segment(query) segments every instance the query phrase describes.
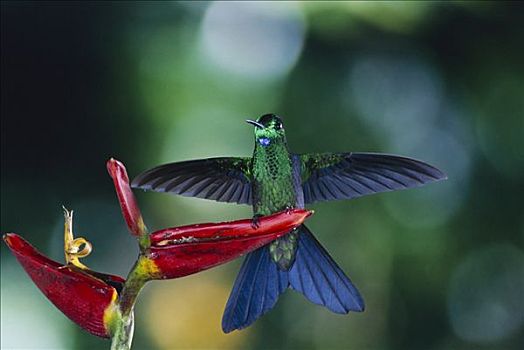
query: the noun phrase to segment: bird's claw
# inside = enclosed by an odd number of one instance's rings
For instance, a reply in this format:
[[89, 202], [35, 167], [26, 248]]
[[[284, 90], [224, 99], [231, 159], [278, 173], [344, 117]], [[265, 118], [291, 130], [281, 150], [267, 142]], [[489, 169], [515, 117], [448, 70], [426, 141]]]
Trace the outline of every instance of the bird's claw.
[[252, 219], [251, 225], [253, 229], [258, 229], [260, 226], [260, 218], [263, 216], [261, 215], [257, 214], [253, 216]]

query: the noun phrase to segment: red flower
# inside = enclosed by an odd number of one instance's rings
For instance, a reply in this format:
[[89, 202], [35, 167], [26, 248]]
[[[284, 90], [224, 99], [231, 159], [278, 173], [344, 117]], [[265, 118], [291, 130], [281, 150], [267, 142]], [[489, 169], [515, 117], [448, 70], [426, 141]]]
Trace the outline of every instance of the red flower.
[[227, 262], [267, 244], [287, 233], [301, 224], [312, 212], [301, 209], [295, 209], [287, 212], [282, 212], [273, 215], [260, 218], [258, 228], [253, 228], [251, 219], [220, 223], [209, 223], [164, 229], [150, 234], [151, 245], [148, 255], [159, 269], [159, 275], [154, 278], [177, 278], [198, 272]]
[[[260, 218], [259, 228], [253, 228], [251, 219], [230, 222], [198, 224], [161, 230], [151, 234], [151, 246], [145, 257], [141, 260], [144, 273], [149, 275], [148, 279], [167, 279], [181, 277], [207, 269], [229, 261], [256, 249], [285, 234], [302, 223], [312, 212], [299, 209]], [[114, 314], [120, 292], [125, 282], [121, 277], [92, 271], [79, 262], [64, 265], [45, 257], [19, 235], [12, 233], [4, 235], [3, 239], [32, 280], [48, 299], [70, 319], [89, 332], [100, 337], [109, 337], [111, 320]], [[67, 221], [70, 213], [66, 211], [66, 233], [70, 232], [71, 222]]]
[[222, 264], [258, 248], [282, 236], [301, 224], [312, 212], [302, 209], [291, 210], [260, 218], [259, 224], [255, 229], [250, 218], [231, 222], [199, 224], [161, 230], [148, 235], [139, 209], [130, 187], [126, 170], [123, 164], [111, 158], [107, 163], [107, 168], [113, 180], [123, 215], [130, 231], [137, 237], [141, 250], [139, 258], [129, 275], [127, 283], [122, 277], [95, 272], [80, 262], [80, 258], [87, 256], [91, 251], [91, 244], [83, 238], [74, 238], [72, 230], [72, 213], [64, 208], [65, 225], [64, 230], [64, 249], [66, 261], [65, 265], [51, 260], [41, 254], [20, 236], [11, 233], [4, 235], [4, 240], [22, 266], [36, 285], [56, 307], [77, 324], [94, 335], [105, 337], [116, 336], [117, 340], [129, 344], [131, 333], [120, 339], [122, 329], [126, 329], [132, 317], [134, 301], [146, 280], [176, 278], [195, 273]]
[[129, 180], [126, 169], [122, 163], [112, 158], [106, 162], [106, 164], [109, 174], [113, 180], [117, 195], [122, 211], [122, 213], [130, 231], [135, 235], [138, 236], [145, 234], [147, 230], [144, 224], [141, 213], [129, 184]]
[[126, 280], [118, 276], [92, 272], [78, 268], [73, 265], [64, 265], [49, 259], [41, 254], [32, 246], [20, 236], [11, 233], [4, 235], [3, 239], [32, 280], [51, 302], [69, 318], [83, 328], [93, 334], [102, 337], [109, 337], [108, 323], [120, 289]]

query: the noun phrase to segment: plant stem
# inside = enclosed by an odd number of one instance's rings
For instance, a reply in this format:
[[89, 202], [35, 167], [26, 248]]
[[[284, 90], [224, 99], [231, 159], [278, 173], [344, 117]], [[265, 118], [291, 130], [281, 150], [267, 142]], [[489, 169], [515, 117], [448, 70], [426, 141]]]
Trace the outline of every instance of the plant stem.
[[119, 319], [114, 330], [112, 337], [111, 350], [130, 350], [134, 331], [134, 314], [132, 310], [131, 312], [127, 317], [123, 317]]
[[145, 284], [150, 278], [148, 267], [150, 259], [141, 254], [129, 274], [123, 289], [120, 294], [118, 304], [118, 315], [112, 325], [112, 339], [111, 350], [129, 350], [131, 347], [134, 329], [134, 306], [138, 295]]

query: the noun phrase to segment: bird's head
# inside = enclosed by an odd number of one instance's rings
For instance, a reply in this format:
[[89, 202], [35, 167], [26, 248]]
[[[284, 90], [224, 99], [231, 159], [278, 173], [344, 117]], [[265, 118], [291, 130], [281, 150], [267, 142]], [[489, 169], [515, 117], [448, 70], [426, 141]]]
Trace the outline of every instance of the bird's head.
[[251, 120], [247, 120], [245, 121], [255, 126], [255, 137], [256, 141], [260, 146], [265, 147], [275, 143], [281, 142], [285, 143], [285, 132], [281, 118], [275, 114], [267, 114], [263, 115], [255, 121]]

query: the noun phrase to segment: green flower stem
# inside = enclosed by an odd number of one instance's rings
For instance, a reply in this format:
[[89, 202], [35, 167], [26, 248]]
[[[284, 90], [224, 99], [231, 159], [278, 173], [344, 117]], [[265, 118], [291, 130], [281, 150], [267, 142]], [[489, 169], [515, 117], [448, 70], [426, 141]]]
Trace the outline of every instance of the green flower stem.
[[151, 262], [148, 258], [140, 254], [138, 259], [129, 274], [118, 300], [118, 305], [117, 316], [111, 326], [112, 340], [111, 350], [129, 350], [131, 346], [134, 327], [134, 307], [138, 295], [147, 281], [151, 280], [151, 269], [150, 271]]
[[130, 350], [134, 331], [134, 307], [138, 295], [146, 283], [157, 273], [151, 260], [146, 256], [151, 244], [149, 234], [146, 227], [142, 223], [140, 234], [138, 238], [138, 242], [140, 250], [140, 254], [138, 258], [130, 272], [118, 299], [118, 308], [116, 311], [117, 315], [111, 325], [112, 342], [111, 346], [111, 350]]
[[111, 350], [130, 350], [134, 331], [134, 314], [132, 310], [129, 315], [125, 318], [121, 316], [116, 323], [113, 331], [112, 336]]
[[141, 234], [138, 238], [138, 242], [141, 253], [142, 254], [144, 254], [150, 247], [151, 243], [149, 234], [146, 230], [146, 232]]

